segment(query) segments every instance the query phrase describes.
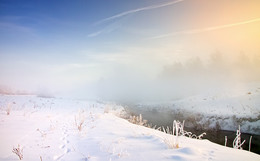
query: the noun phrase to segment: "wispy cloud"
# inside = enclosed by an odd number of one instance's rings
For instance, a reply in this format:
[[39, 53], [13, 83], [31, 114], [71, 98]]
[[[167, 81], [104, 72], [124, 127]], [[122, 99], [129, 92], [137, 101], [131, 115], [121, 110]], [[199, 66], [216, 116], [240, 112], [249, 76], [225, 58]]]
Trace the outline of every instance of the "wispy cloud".
[[149, 6], [144, 7], [131, 10], [123, 12], [107, 18], [101, 20], [95, 23], [95, 25], [98, 25], [112, 20], [117, 19], [121, 17], [126, 16], [130, 14], [147, 10], [155, 9], [168, 6], [173, 5], [177, 3], [184, 1], [182, 0], [175, 0], [177, 1], [173, 1], [165, 3], [157, 4]]
[[195, 34], [205, 32], [212, 31], [220, 29], [228, 28], [241, 25], [257, 22], [260, 22], [260, 18], [255, 18], [257, 19], [253, 19], [249, 20], [236, 23], [222, 25], [209, 27], [200, 29], [195, 29], [187, 30], [176, 32], [174, 32], [170, 33], [157, 36], [152, 37], [149, 39], [158, 39], [162, 38], [175, 36], [178, 35], [184, 35]]
[[0, 29], [6, 29], [14, 31], [29, 33], [33, 32], [33, 29], [28, 27], [12, 23], [6, 22], [0, 22]]
[[101, 34], [107, 34], [112, 32], [116, 30], [122, 26], [123, 25], [119, 22], [114, 22], [116, 23], [112, 23], [100, 30], [92, 33], [88, 34], [88, 37], [95, 37], [100, 35]]
[[95, 37], [103, 33], [105, 31], [101, 30], [90, 34], [88, 34], [88, 37]]

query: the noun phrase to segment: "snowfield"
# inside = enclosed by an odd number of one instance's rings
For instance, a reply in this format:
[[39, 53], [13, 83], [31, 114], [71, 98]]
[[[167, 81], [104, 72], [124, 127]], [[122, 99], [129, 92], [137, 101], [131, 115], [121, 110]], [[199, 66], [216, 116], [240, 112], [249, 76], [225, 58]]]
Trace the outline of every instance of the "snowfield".
[[169, 148], [169, 145], [176, 141], [176, 137], [159, 131], [130, 123], [126, 120], [119, 117], [123, 112], [122, 107], [114, 105], [75, 100], [52, 98], [42, 98], [34, 96], [22, 96], [0, 95], [0, 161], [20, 160], [18, 156], [12, 152], [13, 148], [18, 148], [18, 144], [23, 151], [23, 160], [30, 161], [111, 161], [115, 160], [130, 161], [138, 160], [143, 161], [166, 161], [170, 160], [185, 161], [200, 161], [207, 160], [222, 161], [241, 160], [260, 161], [260, 155], [248, 151], [235, 149], [222, 146], [211, 142], [207, 140], [199, 140], [181, 136], [178, 138], [179, 148]]

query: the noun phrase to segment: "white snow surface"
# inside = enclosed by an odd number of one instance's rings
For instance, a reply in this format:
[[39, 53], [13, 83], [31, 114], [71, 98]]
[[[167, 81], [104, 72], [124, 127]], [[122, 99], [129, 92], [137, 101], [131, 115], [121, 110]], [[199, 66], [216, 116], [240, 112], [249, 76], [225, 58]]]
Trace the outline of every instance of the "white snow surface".
[[[178, 138], [179, 148], [169, 148], [167, 141], [173, 143], [176, 139], [176, 137], [159, 131], [130, 123], [126, 120], [118, 117], [123, 110], [120, 106], [83, 101], [53, 98], [42, 98], [34, 96], [22, 96], [0, 95], [0, 161], [6, 161], [19, 160], [18, 156], [12, 152], [13, 147], [21, 146], [23, 150], [23, 160], [28, 161], [110, 161], [118, 160], [127, 161], [171, 161], [201, 161], [205, 160], [220, 161], [229, 161], [233, 160], [240, 161], [248, 160], [253, 161], [260, 161], [260, 155], [243, 150], [240, 150], [222, 146], [211, 142], [207, 140], [198, 140], [182, 136]], [[81, 118], [84, 121], [81, 132], [78, 129], [75, 122], [79, 122]], [[8, 107], [11, 114], [7, 115]]]

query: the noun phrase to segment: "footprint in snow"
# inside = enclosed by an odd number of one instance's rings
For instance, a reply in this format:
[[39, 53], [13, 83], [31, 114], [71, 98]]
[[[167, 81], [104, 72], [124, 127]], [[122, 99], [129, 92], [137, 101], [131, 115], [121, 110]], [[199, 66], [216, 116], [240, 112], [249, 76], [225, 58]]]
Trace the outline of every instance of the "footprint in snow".
[[65, 137], [61, 137], [60, 140], [64, 141], [65, 139]]
[[69, 132], [65, 129], [62, 129], [63, 133], [62, 131], [62, 134], [65, 135]]
[[71, 150], [68, 148], [67, 147], [64, 151], [65, 154], [69, 153]]
[[213, 160], [213, 159], [215, 155], [214, 156], [214, 151], [210, 151], [209, 154], [209, 158], [208, 159], [209, 161]]
[[70, 142], [67, 140], [64, 141], [66, 145], [67, 144]]
[[63, 144], [59, 146], [60, 149], [64, 149], [65, 148], [65, 144]]
[[55, 159], [55, 161], [60, 159], [65, 155], [63, 154], [59, 155], [55, 155], [53, 158], [54, 161]]
[[70, 150], [72, 149], [66, 148], [65, 144], [62, 145], [58, 148], [63, 149], [64, 149], [64, 152], [63, 153], [59, 155], [55, 155], [53, 158], [53, 160], [57, 161], [58, 160], [59, 160], [63, 157], [65, 157], [63, 156], [67, 154], [72, 151]]

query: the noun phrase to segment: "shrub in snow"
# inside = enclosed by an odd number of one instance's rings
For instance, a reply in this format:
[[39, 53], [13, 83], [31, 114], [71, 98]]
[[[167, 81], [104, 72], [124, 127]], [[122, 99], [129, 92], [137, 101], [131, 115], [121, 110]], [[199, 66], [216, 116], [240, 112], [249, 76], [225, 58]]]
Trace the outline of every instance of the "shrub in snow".
[[141, 113], [138, 118], [138, 116], [130, 116], [128, 120], [129, 122], [139, 125], [143, 126], [147, 126], [147, 120], [143, 120]]
[[173, 137], [174, 136], [166, 136], [164, 139], [165, 144], [167, 144], [167, 146], [171, 149], [179, 148], [179, 144], [176, 145], [175, 141]]
[[251, 144], [252, 136], [250, 136], [249, 145], [249, 151], [251, 151]]
[[178, 137], [181, 135], [185, 135], [183, 134], [184, 132], [183, 128], [184, 124], [184, 120], [182, 125], [179, 121], [174, 120], [173, 123], [173, 125], [172, 134], [176, 136], [175, 143], [175, 147], [178, 148], [179, 148], [179, 144]]
[[174, 120], [173, 123], [173, 130], [172, 134], [178, 136], [187, 136], [191, 138], [200, 139], [202, 139], [203, 136], [207, 134], [204, 132], [201, 134], [197, 136], [198, 135], [193, 134], [190, 132], [184, 130], [184, 126], [185, 120], [181, 123], [181, 122], [177, 120], [178, 121]]
[[11, 110], [11, 106], [10, 102], [7, 106], [7, 107], [6, 111], [7, 115], [10, 115]]
[[197, 135], [197, 139], [202, 139], [203, 136], [207, 134], [204, 132], [198, 136]]
[[109, 113], [110, 109], [110, 108], [107, 104], [104, 109], [104, 113]]
[[164, 127], [162, 128], [165, 133], [174, 135], [175, 136], [175, 140], [173, 137], [166, 136], [168, 137], [164, 138], [164, 142], [168, 145], [168, 147], [172, 149], [175, 148], [179, 148], [179, 144], [178, 137], [183, 135], [184, 131], [183, 128], [184, 120], [182, 125], [179, 121], [174, 120], [173, 123], [172, 132], [171, 132], [169, 127], [167, 126], [166, 130]]
[[169, 127], [167, 125], [166, 130], [163, 126], [162, 128], [163, 132], [169, 134], [173, 135], [171, 134], [173, 134]]
[[225, 136], [225, 147], [227, 144], [227, 136]]
[[75, 116], [75, 124], [78, 130], [81, 131], [82, 131], [83, 125], [85, 121], [84, 112], [84, 110], [80, 110], [78, 116], [79, 117]]
[[163, 131], [168, 134], [171, 134], [175, 136], [175, 140], [173, 137], [169, 137], [167, 136], [164, 140], [164, 141], [168, 146], [168, 147], [172, 149], [175, 148], [179, 148], [179, 143], [178, 138], [179, 136], [183, 136], [184, 134], [183, 125], [184, 127], [184, 120], [183, 123], [181, 123], [177, 120], [178, 121], [174, 120], [173, 123], [172, 132], [171, 132], [169, 127], [167, 125], [166, 131], [164, 127], [163, 126]]
[[124, 107], [120, 106], [122, 105], [110, 104], [106, 104], [104, 108], [104, 113], [110, 113], [115, 115], [116, 116], [126, 119], [128, 118], [127, 115], [126, 111], [125, 111]]
[[242, 149], [242, 145], [245, 143], [245, 139], [241, 144], [241, 138], [240, 125], [238, 131], [237, 129], [236, 137], [233, 142], [233, 148], [238, 149]]
[[16, 154], [19, 158], [21, 161], [23, 158], [23, 149], [21, 148], [20, 147], [19, 143], [17, 148], [12, 147], [14, 148], [13, 149], [12, 152]]
[[[173, 123], [173, 125], [172, 132], [171, 132], [169, 127], [166, 128], [166, 130], [163, 126], [162, 128], [163, 132], [168, 133], [166, 134], [171, 134], [175, 136], [175, 141], [171, 136], [170, 138], [168, 137], [164, 139], [164, 141], [169, 147], [170, 148], [179, 148], [179, 139], [178, 141], [179, 136], [187, 136], [191, 138], [200, 139], [202, 139], [203, 136], [207, 134], [205, 132], [201, 134], [198, 136], [194, 134], [193, 134], [190, 132], [185, 131], [184, 129], [184, 125], [185, 121], [182, 122], [182, 123], [179, 121], [174, 120]], [[160, 126], [158, 129], [159, 130], [161, 130]]]

